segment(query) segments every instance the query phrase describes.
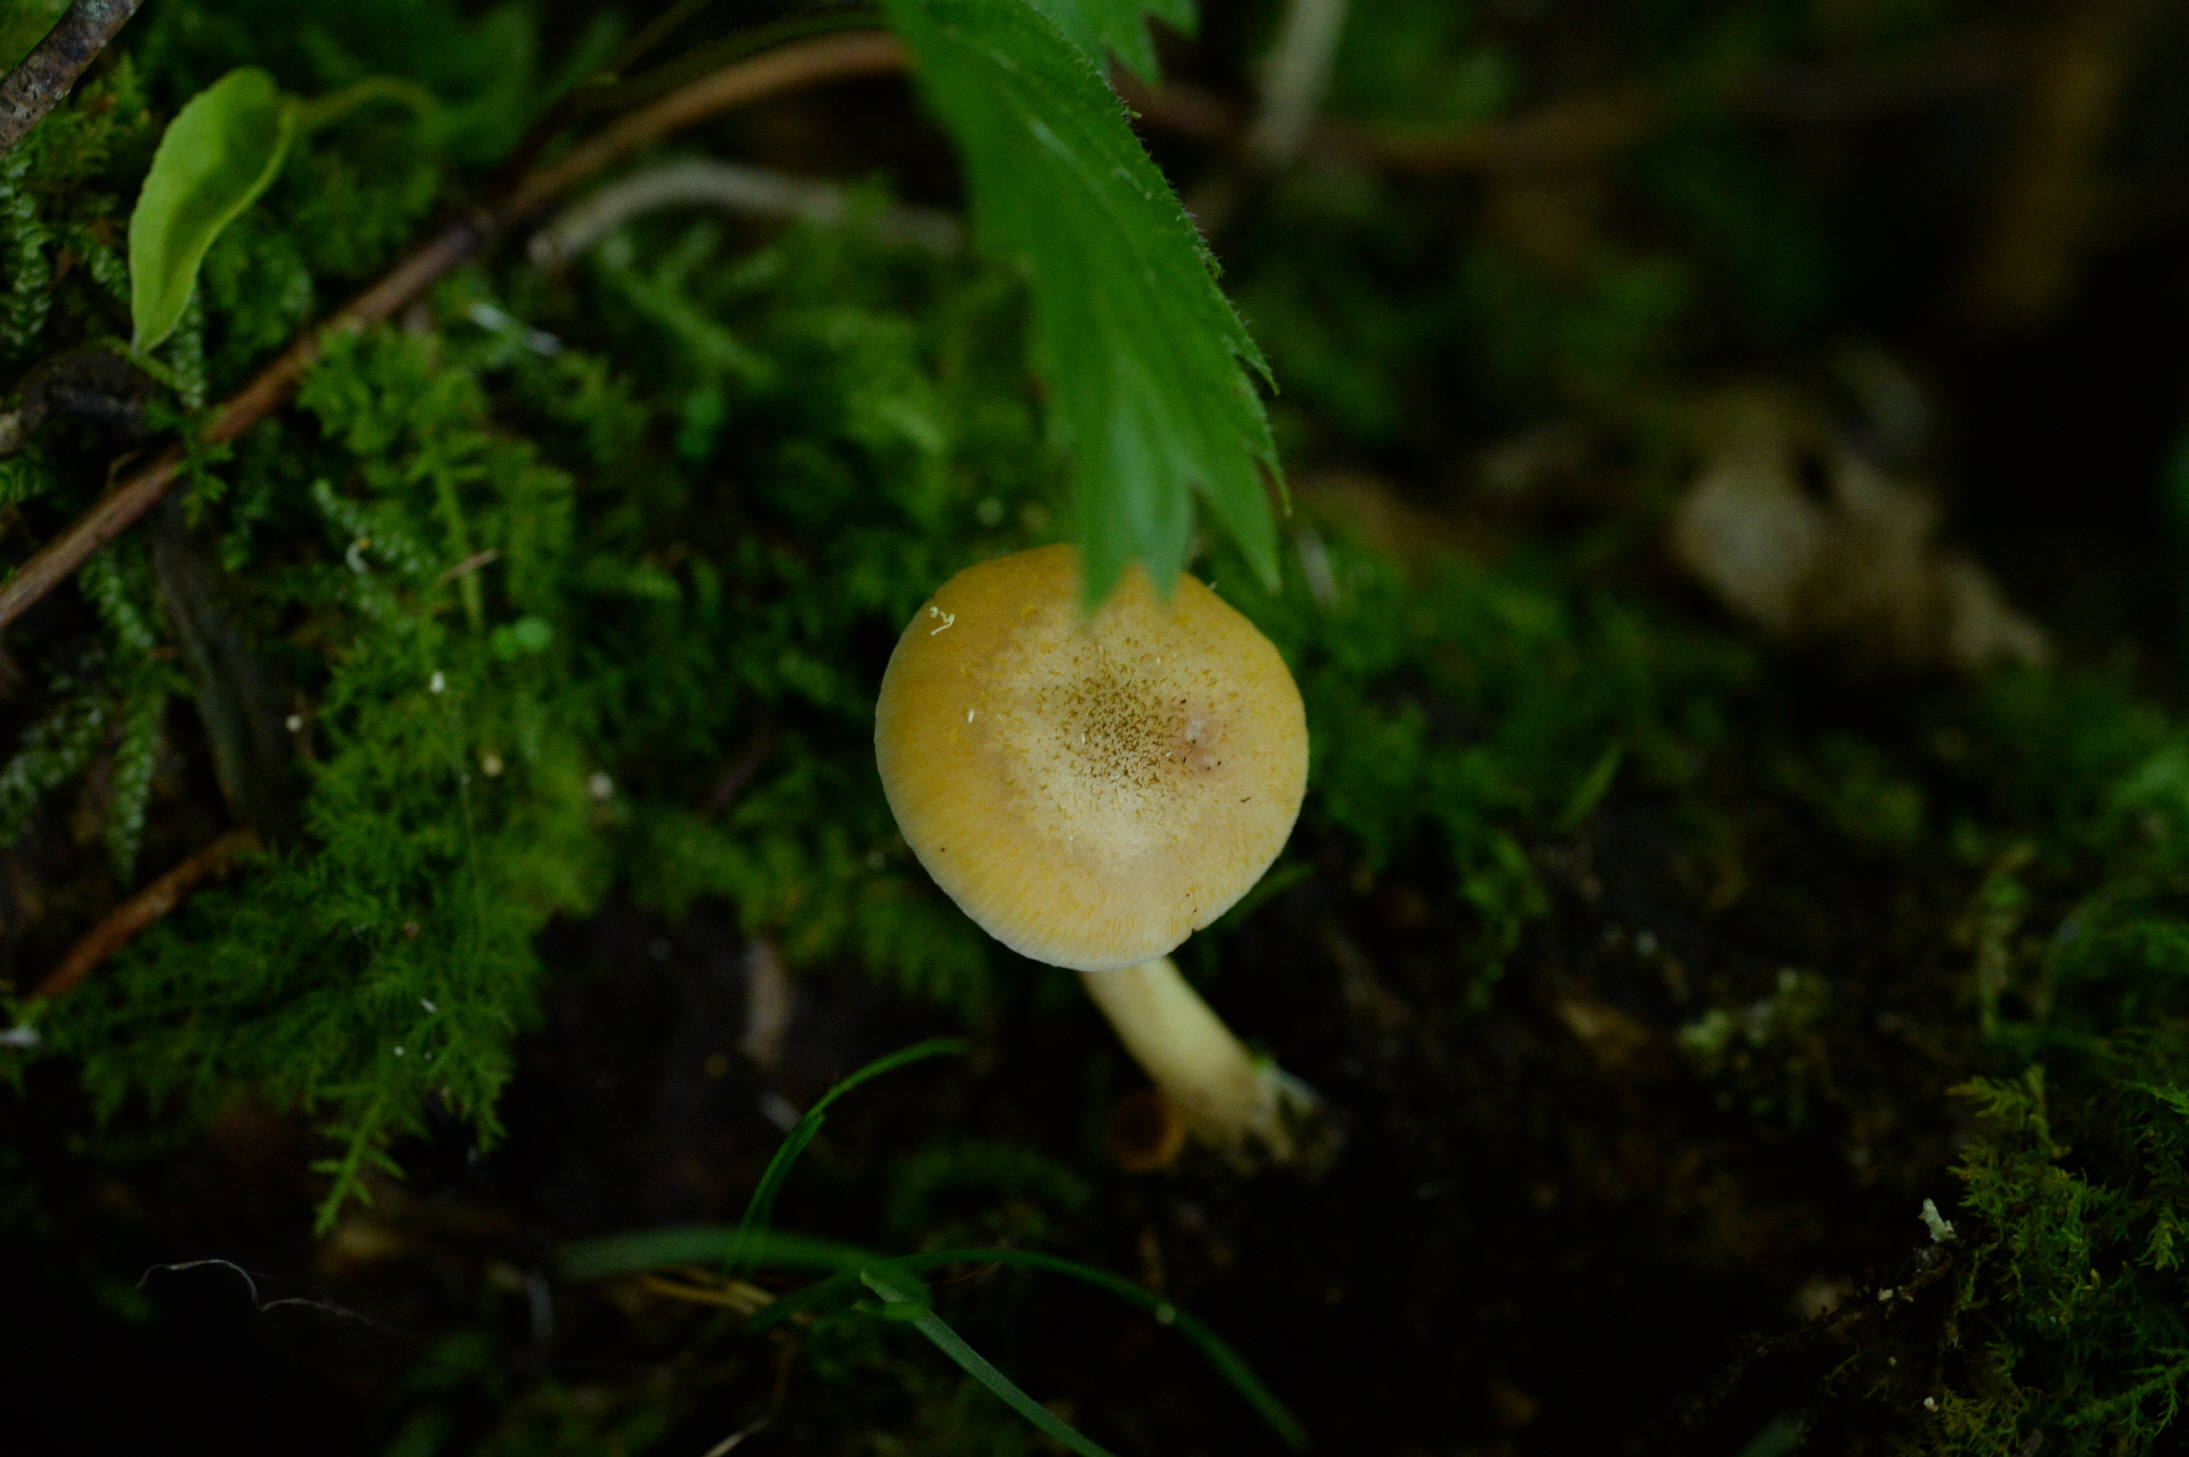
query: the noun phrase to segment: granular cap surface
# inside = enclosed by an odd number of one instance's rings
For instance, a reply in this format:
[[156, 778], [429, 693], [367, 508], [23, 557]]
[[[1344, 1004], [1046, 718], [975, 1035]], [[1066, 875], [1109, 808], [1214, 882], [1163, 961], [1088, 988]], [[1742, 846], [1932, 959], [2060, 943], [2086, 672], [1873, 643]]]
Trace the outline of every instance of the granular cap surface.
[[876, 753], [885, 791], [904, 837], [939, 885], [984, 929], [1029, 958], [1086, 972], [1127, 967], [1167, 953], [1236, 902], [1260, 877], [1287, 841], [1304, 793], [1309, 749], [1301, 699], [1285, 663], [1258, 629], [1198, 580], [1183, 575], [1165, 604], [1136, 566], [1090, 621], [1082, 614], [1076, 551], [1062, 544], [1001, 558], [966, 570], [943, 586], [908, 626], [889, 663], [877, 706]]

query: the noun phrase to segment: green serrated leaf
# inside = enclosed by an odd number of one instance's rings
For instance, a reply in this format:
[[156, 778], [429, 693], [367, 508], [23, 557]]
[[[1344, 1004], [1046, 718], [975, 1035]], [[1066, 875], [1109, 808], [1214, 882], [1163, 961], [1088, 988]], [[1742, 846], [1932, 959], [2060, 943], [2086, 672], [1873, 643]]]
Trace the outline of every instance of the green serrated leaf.
[[206, 252], [223, 229], [264, 191], [277, 173], [298, 124], [296, 103], [280, 95], [270, 74], [256, 66], [233, 70], [187, 102], [165, 131], [131, 217], [129, 235], [133, 348], [141, 352], [158, 347], [181, 321]]
[[1188, 35], [1196, 29], [1197, 17], [1193, 0], [1028, 0], [1074, 45], [1099, 65], [1109, 51], [1140, 78], [1152, 82], [1157, 78], [1157, 60], [1145, 20], [1151, 16]]
[[[923, 96], [957, 141], [968, 173], [974, 226], [986, 246], [1025, 265], [1034, 302], [1036, 367], [1051, 395], [1050, 425], [1073, 456], [1076, 526], [1090, 604], [1099, 601], [1134, 559], [1165, 589], [1188, 559], [1198, 492], [1267, 583], [1277, 583], [1277, 534], [1265, 476], [1277, 474], [1275, 449], [1253, 375], [1270, 378], [1266, 363], [1215, 282], [1213, 261], [1169, 186], [1142, 148], [1093, 60], [1046, 16], [1057, 0], [909, 0], [884, 0], [885, 12], [914, 55]], [[1104, 0], [1099, 15], [1123, 14], [1123, 0]]]

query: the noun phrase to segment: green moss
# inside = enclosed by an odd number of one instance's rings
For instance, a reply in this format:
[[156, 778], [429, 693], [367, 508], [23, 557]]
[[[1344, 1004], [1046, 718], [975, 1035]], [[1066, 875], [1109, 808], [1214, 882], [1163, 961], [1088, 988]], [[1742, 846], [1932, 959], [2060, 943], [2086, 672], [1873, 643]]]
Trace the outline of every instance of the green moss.
[[[871, 766], [871, 699], [896, 633], [932, 587], [974, 560], [1055, 538], [1065, 479], [1025, 375], [1021, 284], [1005, 270], [883, 246], [857, 229], [774, 232], [674, 212], [634, 222], [558, 274], [496, 257], [453, 278], [398, 325], [335, 343], [291, 410], [193, 464], [182, 538], [231, 633], [275, 683], [304, 798], [296, 827], [35, 1018], [100, 1106], [185, 1124], [246, 1094], [313, 1114], [327, 1136], [323, 1218], [362, 1192], [396, 1136], [448, 1111], [491, 1137], [516, 1038], [539, 1018], [542, 930], [618, 895], [671, 922], [710, 906], [808, 972], [855, 969], [972, 1020], [995, 1006], [1005, 956], [937, 893], [897, 835]], [[1581, 840], [1604, 807], [1650, 812], [1698, 863], [1774, 832], [1820, 847], [1800, 861], [1890, 883], [1925, 939], [1885, 970], [1773, 958], [1682, 989], [1664, 1077], [1781, 1142], [1919, 1118], [1828, 1055], [1893, 1024], [1940, 1086], [1961, 1081], [1970, 1121], [1940, 1320], [1891, 1346], [1937, 1406], [1894, 1438], [1921, 1453], [2147, 1451], [2175, 1427], [2189, 1356], [2180, 1273], [2189, 1149], [2189, 730], [2106, 676], [2027, 674], [1895, 700], [1876, 722], [1790, 729], [1773, 707], [1789, 684], [1728, 637], [1597, 580], [1641, 573], [1603, 548], [1406, 569], [1368, 545], [1301, 526], [1281, 592], [1222, 556], [1203, 566], [1294, 665], [1315, 744], [1304, 830], [1268, 892], [1365, 899], [1394, 878], [1427, 888], [1472, 1016], [1556, 905], [1544, 848]], [[0, 164], [0, 350], [14, 369], [125, 332], [119, 225], [165, 112], [231, 64], [267, 63], [301, 95], [395, 74], [429, 88], [433, 107], [362, 106], [299, 147], [270, 193], [213, 249], [152, 418], [170, 425], [232, 387], [484, 185], [480, 174], [607, 32], [551, 57], [524, 9], [381, 0], [290, 25], [294, 3], [164, 1], [131, 25], [128, 53]], [[1798, 333], [1830, 304], [1831, 262], [1804, 203], [1716, 127], [1693, 123], [1624, 178], [1682, 238], [1591, 243], [1572, 267], [1395, 182], [1297, 174], [1241, 222], [1239, 289], [1288, 386], [1294, 439], [1368, 451], [1459, 451], [1415, 407], [1474, 394], [1616, 423], [1719, 321]], [[39, 841], [68, 883], [41, 935], [59, 945], [190, 848], [160, 822], [218, 829], [210, 788], [163, 785], [162, 764], [212, 758], [208, 681], [186, 675], [148, 551], [130, 538], [82, 572], [8, 725], [0, 830]], [[477, 1330], [447, 1343], [394, 1450], [427, 1454], [458, 1444], [462, 1401], [499, 1403], [480, 1450], [637, 1451], [660, 1439], [684, 1394], [504, 1380]], [[903, 1240], [1051, 1238], [1089, 1196], [1081, 1175], [1019, 1145], [954, 1137], [903, 1154], [883, 1216]], [[1501, 107], [1510, 81], [1496, 41], [1412, 0], [1384, 7], [1401, 41], [1342, 62], [1340, 101], [1386, 121], [1473, 120]], [[903, 1372], [866, 1322], [815, 1328], [808, 1354], [828, 1379], [897, 1374], [871, 1414], [903, 1451], [1026, 1450], [1023, 1430], [961, 1384]], [[104, 480], [114, 441], [66, 420], [0, 467], [0, 519], [24, 544], [86, 505]], [[1687, 34], [1682, 73], [1753, 60], [1777, 41]], [[1829, 885], [1756, 889], [1757, 919], [1833, 916]], [[1210, 961], [1265, 897], [1195, 944]], [[1817, 1402], [1863, 1399], [1850, 1375]], [[1584, 196], [1559, 225], [1596, 226]]]
[[1703, 751], [1721, 742], [1713, 707], [1751, 674], [1748, 657], [1720, 640], [1682, 629], [1616, 599], [1577, 589], [1543, 565], [1493, 571], [1455, 560], [1443, 562], [1418, 582], [1371, 550], [1344, 542], [1315, 545], [1325, 600], [1305, 569], [1292, 574], [1282, 597], [1265, 595], [1243, 571], [1218, 571], [1218, 587], [1260, 625], [1292, 663], [1306, 702], [1312, 747], [1307, 819], [1340, 835], [1368, 880], [1432, 838], [1480, 929], [1459, 959], [1476, 970], [1479, 997], [1528, 922], [1543, 913], [1546, 901], [1525, 841], [1578, 824], [1618, 781], [1663, 792], [1687, 783]]

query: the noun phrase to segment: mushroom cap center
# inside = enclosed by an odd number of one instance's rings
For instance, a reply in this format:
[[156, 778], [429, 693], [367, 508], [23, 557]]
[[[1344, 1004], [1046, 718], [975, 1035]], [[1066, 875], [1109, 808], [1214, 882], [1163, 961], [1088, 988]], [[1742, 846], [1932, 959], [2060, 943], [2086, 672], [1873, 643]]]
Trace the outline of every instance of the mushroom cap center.
[[941, 886], [990, 933], [1032, 958], [1085, 971], [1130, 966], [1166, 952], [1239, 899], [1283, 848], [1304, 791], [1308, 745], [1299, 694], [1279, 655], [1249, 622], [1197, 580], [1182, 577], [1167, 604], [1135, 570], [1090, 622], [1081, 617], [1076, 553], [1059, 545], [969, 568], [943, 587], [908, 627], [891, 661], [877, 708], [877, 754], [886, 793], [908, 842]]

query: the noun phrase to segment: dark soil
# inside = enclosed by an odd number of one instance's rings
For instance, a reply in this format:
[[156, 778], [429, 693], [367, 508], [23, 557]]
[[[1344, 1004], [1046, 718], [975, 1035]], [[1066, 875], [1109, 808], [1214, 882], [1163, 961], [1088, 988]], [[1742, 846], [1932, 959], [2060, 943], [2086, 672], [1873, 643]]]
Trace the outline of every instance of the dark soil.
[[[1329, 1452], [1737, 1452], [1813, 1402], [1818, 1379], [1862, 1344], [1802, 1326], [1801, 1314], [1902, 1275], [1928, 1241], [1915, 1213], [1926, 1195], [1947, 1203], [1956, 1117], [1944, 1091], [1964, 1050], [1926, 1046], [1944, 924], [1974, 880], [1950, 869], [1928, 884], [1855, 860], [1767, 794], [1750, 765], [1726, 765], [1713, 800], [1752, 807], [1718, 847], [1649, 796], [1614, 798], [1572, 836], [1533, 847], [1556, 904], [1514, 956], [1486, 1011], [1471, 1005], [1450, 888], [1422, 866], [1355, 895], [1340, 847], [1248, 924], [1209, 991], [1227, 1020], [1265, 1040], [1342, 1112], [1348, 1143], [1326, 1177], [1239, 1177], [1203, 1159], [1146, 1178], [1102, 1171], [1066, 1247], [1167, 1293], [1233, 1339]], [[10, 1257], [4, 1381], [40, 1452], [379, 1451], [452, 1331], [488, 1332], [494, 1378], [456, 1404], [458, 1427], [496, 1420], [495, 1395], [546, 1375], [606, 1403], [651, 1390], [680, 1417], [666, 1452], [699, 1451], [780, 1403], [775, 1440], [805, 1451], [860, 1451], [865, 1427], [901, 1419], [887, 1394], [817, 1376], [793, 1336], [758, 1343], [720, 1332], [711, 1314], [621, 1284], [577, 1286], [551, 1278], [556, 1246], [578, 1236], [734, 1218], [781, 1134], [761, 1108], [770, 1095], [800, 1107], [851, 1066], [948, 1026], [854, 975], [808, 983], [772, 1080], [741, 1056], [744, 950], [726, 917], [668, 927], [613, 909], [553, 938], [561, 978], [504, 1103], [507, 1140], [483, 1152], [460, 1125], [396, 1150], [409, 1175], [314, 1246], [304, 1125], [238, 1104], [201, 1141], [94, 1164], [70, 1151], [88, 1121], [63, 1078], [49, 1072], [8, 1109], [9, 1139], [57, 1224], [37, 1257]], [[1060, 973], [1027, 967], [1027, 988], [977, 1031], [971, 1059], [908, 1069], [848, 1099], [785, 1192], [780, 1226], [884, 1245], [880, 1206], [894, 1159], [943, 1134], [1009, 1139], [1098, 1172], [1105, 1109], [1137, 1079]], [[1281, 1447], [1178, 1338], [1099, 1293], [987, 1271], [941, 1286], [941, 1308], [1034, 1390], [1118, 1452], [1275, 1452]], [[1776, 999], [1789, 1026], [1743, 1067], [1703, 1080], [1675, 1040], [1701, 1006]], [[155, 1267], [218, 1258], [255, 1272], [263, 1312], [232, 1269]], [[89, 1381], [128, 1400], [31, 1401]], [[1785, 1010], [1795, 978], [1818, 999], [1798, 1017]]]

